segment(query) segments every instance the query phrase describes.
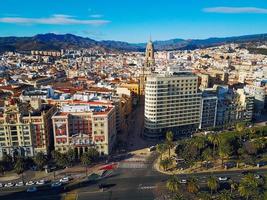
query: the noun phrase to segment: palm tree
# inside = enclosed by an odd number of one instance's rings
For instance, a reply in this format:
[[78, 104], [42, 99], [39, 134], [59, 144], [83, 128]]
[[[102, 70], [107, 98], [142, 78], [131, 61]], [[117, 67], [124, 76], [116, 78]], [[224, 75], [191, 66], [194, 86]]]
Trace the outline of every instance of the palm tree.
[[207, 184], [209, 188], [211, 191], [211, 196], [213, 193], [213, 191], [217, 191], [218, 187], [219, 189], [219, 184], [215, 176], [210, 176], [208, 179]]
[[167, 148], [166, 144], [161, 143], [163, 144], [158, 144], [156, 147], [157, 151], [160, 155], [160, 159], [162, 160], [162, 156], [163, 154], [167, 149]]
[[187, 191], [191, 193], [197, 193], [199, 190], [199, 186], [197, 182], [197, 179], [194, 177], [190, 177], [187, 183]]
[[200, 153], [201, 149], [205, 147], [205, 138], [203, 137], [196, 137], [192, 139], [192, 145], [195, 145], [197, 147], [199, 155], [200, 155]]
[[221, 191], [218, 197], [218, 200], [232, 200], [233, 198], [232, 199], [232, 194], [227, 191], [228, 190], [225, 190]]
[[250, 128], [249, 131], [249, 137], [251, 141], [252, 137], [254, 137], [256, 133], [256, 129], [254, 128]]
[[170, 131], [169, 130], [166, 134], [166, 144], [168, 149], [169, 155], [169, 159], [171, 154], [171, 149], [173, 146], [173, 142], [174, 136], [172, 132]]
[[210, 134], [208, 135], [208, 139], [213, 145], [213, 157], [215, 157], [215, 151], [216, 145], [217, 147], [220, 143], [221, 139], [219, 135], [220, 134], [215, 133], [214, 134]]
[[233, 191], [237, 189], [238, 185], [238, 184], [231, 179], [229, 181], [230, 187], [230, 191], [232, 195]]
[[160, 164], [159, 162], [160, 166], [165, 170], [163, 171], [167, 171], [167, 170], [170, 166], [172, 164], [172, 160], [170, 158], [167, 158], [160, 160]]
[[224, 162], [224, 158], [228, 158], [232, 153], [232, 147], [229, 145], [231, 144], [225, 143], [224, 144], [220, 144], [219, 149], [219, 155], [221, 159], [221, 164], [222, 166]]
[[246, 198], [247, 200], [252, 196], [258, 193], [259, 189], [258, 187], [260, 183], [259, 184], [259, 180], [255, 178], [253, 174], [249, 174], [247, 175], [241, 179], [238, 189], [238, 191], [241, 196]]
[[241, 141], [243, 134], [244, 136], [245, 124], [243, 123], [237, 123], [235, 127], [236, 130], [239, 136], [239, 137]]
[[180, 184], [178, 178], [175, 176], [173, 176], [169, 179], [168, 180], [166, 184], [167, 189], [174, 194], [179, 192], [180, 188]]

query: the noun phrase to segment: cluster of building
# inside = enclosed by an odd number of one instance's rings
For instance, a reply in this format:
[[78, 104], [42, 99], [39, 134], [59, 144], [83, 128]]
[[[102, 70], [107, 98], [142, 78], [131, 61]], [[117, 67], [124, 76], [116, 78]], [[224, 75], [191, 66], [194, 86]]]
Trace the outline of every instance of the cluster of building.
[[97, 149], [101, 155], [109, 155], [115, 147], [117, 138], [127, 134], [130, 121], [129, 117], [136, 105], [144, 105], [144, 123], [143, 134], [145, 138], [161, 138], [167, 130], [171, 130], [178, 136], [192, 133], [198, 130], [205, 130], [228, 127], [239, 121], [251, 122], [261, 118], [266, 108], [267, 56], [256, 54], [250, 54], [248, 50], [235, 44], [224, 45], [205, 49], [199, 49], [191, 51], [165, 51], [155, 52], [153, 43], [149, 40], [145, 53], [139, 52], [122, 53], [118, 52], [107, 52], [100, 48], [73, 50], [69, 49], [58, 52], [42, 51], [34, 51], [27, 53], [6, 52], [0, 56], [0, 159], [4, 154], [30, 156], [34, 156], [38, 151], [47, 154], [54, 150], [64, 153], [73, 148], [78, 156], [92, 147]]

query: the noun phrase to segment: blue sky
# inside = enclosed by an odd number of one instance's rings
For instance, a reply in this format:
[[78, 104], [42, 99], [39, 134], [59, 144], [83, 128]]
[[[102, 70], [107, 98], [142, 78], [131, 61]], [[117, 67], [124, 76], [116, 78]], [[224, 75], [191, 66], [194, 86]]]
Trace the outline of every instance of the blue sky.
[[166, 0], [2, 0], [0, 4], [0, 36], [29, 36], [41, 33], [51, 32], [61, 34], [66, 33], [70, 33], [92, 38], [98, 40], [118, 40], [132, 42], [144, 42], [148, 40], [150, 33], [153, 40], [162, 40], [176, 38], [191, 39], [200, 38], [232, 36], [261, 33], [267, 33], [267, 0]]

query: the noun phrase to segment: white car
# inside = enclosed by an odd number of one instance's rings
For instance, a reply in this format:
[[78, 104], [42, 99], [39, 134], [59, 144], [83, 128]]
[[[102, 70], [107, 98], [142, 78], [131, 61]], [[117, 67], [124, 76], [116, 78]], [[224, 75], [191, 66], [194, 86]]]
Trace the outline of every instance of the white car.
[[70, 181], [70, 178], [68, 177], [64, 177], [60, 179], [61, 184], [62, 183], [66, 183]]
[[33, 181], [29, 181], [25, 184], [28, 186], [31, 186], [35, 184], [35, 182]]
[[4, 184], [0, 183], [0, 188], [4, 187]]
[[18, 187], [24, 186], [24, 183], [21, 181], [17, 183], [16, 182], [15, 186]]
[[44, 185], [46, 183], [45, 180], [42, 179], [42, 180], [37, 181], [36, 184], [37, 185]]
[[152, 146], [148, 148], [148, 151], [151, 152], [157, 149], [156, 148], [155, 146]]
[[63, 184], [60, 182], [55, 182], [51, 184], [52, 189], [53, 188], [59, 187]]
[[256, 174], [253, 176], [257, 179], [260, 179], [261, 177], [261, 175]]
[[187, 182], [187, 180], [185, 179], [181, 179], [179, 182], [179, 183], [184, 184], [188, 183]]
[[228, 177], [219, 177], [218, 180], [221, 181], [227, 181], [228, 179]]
[[27, 192], [36, 192], [37, 190], [37, 188], [35, 187], [31, 187], [27, 189]]
[[10, 182], [6, 184], [5, 183], [5, 187], [13, 187], [14, 185], [15, 184]]

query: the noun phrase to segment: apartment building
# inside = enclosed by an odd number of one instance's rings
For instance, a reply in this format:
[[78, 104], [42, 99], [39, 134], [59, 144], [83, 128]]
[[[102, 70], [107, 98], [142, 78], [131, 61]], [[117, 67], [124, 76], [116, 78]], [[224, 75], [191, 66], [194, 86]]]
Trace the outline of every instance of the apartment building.
[[145, 118], [144, 129], [144, 136], [151, 138], [158, 138], [163, 136], [167, 130], [172, 130], [176, 136], [193, 132], [199, 127], [200, 119], [201, 98], [201, 94], [198, 90], [198, 77], [190, 72], [167, 72], [164, 74], [154, 74], [147, 77], [147, 81], [145, 89], [145, 110], [144, 114]]
[[48, 155], [52, 147], [52, 124], [51, 117], [57, 109], [52, 105], [42, 104], [40, 99], [35, 99], [30, 102], [30, 104], [26, 103], [16, 102], [13, 100], [8, 101], [0, 115], [0, 159], [4, 154], [8, 154], [12, 156], [21, 156], [30, 157], [34, 156], [38, 152], [42, 152]]
[[90, 148], [95, 148], [99, 151], [100, 155], [107, 155], [111, 152], [116, 140], [116, 111], [114, 106], [110, 105], [109, 106], [103, 105], [96, 105], [92, 102], [87, 104], [75, 104], [63, 105], [59, 111], [55, 113], [53, 117], [52, 116], [54, 135], [54, 140], [55, 150], [62, 153], [66, 152], [70, 149], [74, 149], [78, 158], [83, 152], [85, 152]]
[[217, 107], [218, 99], [216, 91], [215, 91], [211, 89], [207, 89], [202, 93], [201, 106], [201, 120], [199, 128], [201, 129], [205, 129], [214, 128], [216, 124]]

